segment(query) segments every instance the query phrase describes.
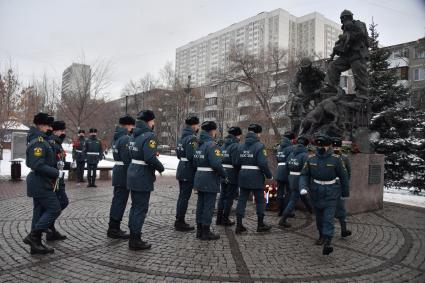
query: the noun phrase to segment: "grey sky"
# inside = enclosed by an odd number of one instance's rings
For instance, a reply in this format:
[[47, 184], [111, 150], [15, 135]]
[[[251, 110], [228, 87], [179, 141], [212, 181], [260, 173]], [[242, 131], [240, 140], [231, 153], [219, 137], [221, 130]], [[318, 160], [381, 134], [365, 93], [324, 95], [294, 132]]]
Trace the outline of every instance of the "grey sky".
[[320, 1], [308, 0], [170, 0], [138, 0], [66, 0], [0, 0], [0, 68], [4, 68], [5, 64], [11, 58], [18, 67], [21, 78], [28, 82], [34, 77], [39, 77], [44, 73], [60, 82], [62, 71], [84, 53], [88, 63], [98, 58], [111, 61], [113, 65], [112, 83], [110, 89], [110, 98], [118, 97], [122, 88], [128, 80], [141, 78], [147, 72], [155, 74], [168, 61], [175, 61], [175, 48], [263, 11], [282, 8], [297, 16], [316, 11], [337, 22], [341, 11], [346, 8], [354, 12], [354, 17], [362, 20], [369, 24], [373, 17], [378, 26], [382, 45], [390, 45], [415, 40], [425, 35], [425, 0], [324, 0]]

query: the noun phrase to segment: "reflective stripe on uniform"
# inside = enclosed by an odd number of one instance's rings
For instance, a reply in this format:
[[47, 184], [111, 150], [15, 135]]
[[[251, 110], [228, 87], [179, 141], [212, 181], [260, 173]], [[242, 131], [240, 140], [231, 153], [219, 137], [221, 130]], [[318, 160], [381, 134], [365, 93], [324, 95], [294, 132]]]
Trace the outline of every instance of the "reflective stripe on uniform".
[[243, 165], [242, 164], [241, 169], [248, 169], [255, 170], [259, 170], [261, 169], [257, 166], [249, 165]]
[[132, 158], [131, 163], [141, 165], [148, 165], [144, 162], [146, 161], [133, 159]]
[[290, 171], [290, 175], [298, 175], [296, 176], [301, 175], [301, 172]]
[[181, 156], [180, 161], [185, 161], [185, 162], [189, 161], [187, 158], [183, 157], [182, 158]]
[[314, 179], [313, 181], [317, 184], [324, 185], [329, 185], [334, 184], [336, 183], [336, 179], [328, 181], [322, 181]]
[[115, 161], [115, 165], [124, 165], [124, 162], [122, 161]]
[[84, 151], [80, 150], [74, 150], [78, 153], [82, 153]]
[[282, 162], [278, 163], [278, 166], [285, 166], [286, 164], [286, 162]]
[[198, 166], [197, 171], [213, 171], [213, 169], [209, 167], [199, 167]]
[[221, 165], [225, 168], [234, 168], [233, 165], [229, 164], [223, 164]]
[[99, 152], [87, 152], [88, 155], [99, 155]]

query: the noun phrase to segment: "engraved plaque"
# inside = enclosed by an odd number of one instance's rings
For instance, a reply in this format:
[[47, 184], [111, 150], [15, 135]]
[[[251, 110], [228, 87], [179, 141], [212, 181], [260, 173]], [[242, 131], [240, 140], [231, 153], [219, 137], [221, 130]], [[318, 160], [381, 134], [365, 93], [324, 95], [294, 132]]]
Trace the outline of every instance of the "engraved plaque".
[[380, 184], [382, 171], [381, 165], [369, 165], [369, 174], [368, 183], [372, 185], [375, 184]]

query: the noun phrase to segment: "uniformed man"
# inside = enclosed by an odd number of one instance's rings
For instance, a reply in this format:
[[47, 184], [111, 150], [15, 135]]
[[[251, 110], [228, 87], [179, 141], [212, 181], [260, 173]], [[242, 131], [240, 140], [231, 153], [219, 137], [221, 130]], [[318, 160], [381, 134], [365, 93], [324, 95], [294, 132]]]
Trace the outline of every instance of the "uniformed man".
[[[316, 155], [307, 160], [301, 172], [300, 185], [300, 193], [304, 196], [310, 189], [310, 194], [313, 202], [316, 218], [316, 225], [319, 232], [319, 240], [315, 243], [319, 244], [324, 243], [323, 254], [326, 255], [332, 253], [333, 249], [331, 242], [334, 232], [334, 220], [337, 202], [340, 197], [349, 197], [348, 184], [348, 175], [339, 156], [333, 154], [331, 147], [331, 140], [327, 135], [319, 134], [315, 139], [315, 143], [317, 147]], [[338, 184], [336, 178], [339, 178], [340, 184]]]
[[236, 210], [237, 218], [236, 233], [239, 234], [248, 230], [243, 225], [242, 220], [245, 215], [246, 204], [250, 193], [253, 193], [255, 199], [258, 219], [257, 232], [265, 232], [270, 230], [272, 227], [264, 223], [264, 188], [265, 178], [272, 179], [272, 174], [268, 166], [267, 157], [267, 153], [264, 144], [261, 143], [259, 139], [263, 128], [258, 124], [251, 124], [248, 128], [248, 132], [245, 138], [244, 144], [240, 146], [239, 150], [238, 163], [241, 167], [239, 174], [239, 178], [240, 194]]
[[103, 151], [101, 142], [97, 138], [97, 129], [91, 128], [89, 131], [90, 138], [86, 140], [85, 144], [85, 148], [84, 152], [87, 158], [87, 167], [88, 171], [87, 173], [88, 183], [87, 187], [97, 187], [95, 183], [97, 175], [97, 168], [99, 161], [103, 159]]
[[220, 149], [214, 140], [217, 130], [217, 124], [213, 121], [204, 121], [201, 126], [202, 130], [200, 134], [199, 144], [194, 154], [193, 161], [196, 170], [194, 181], [194, 187], [198, 192], [198, 197], [196, 211], [197, 232], [196, 236], [202, 240], [216, 240], [220, 238], [219, 234], [215, 234], [210, 230], [217, 194], [220, 190], [220, 178], [227, 179], [227, 176], [222, 165], [222, 154]]
[[278, 216], [282, 216], [284, 210], [289, 200], [290, 194], [288, 179], [288, 173], [286, 168], [287, 164], [287, 159], [293, 148], [292, 142], [295, 138], [295, 134], [292, 132], [286, 132], [283, 136], [280, 144], [277, 150], [276, 159], [277, 157], [277, 167], [276, 171], [275, 178], [278, 184], [277, 194], [277, 198], [279, 203], [279, 209]]
[[185, 217], [188, 207], [188, 203], [192, 193], [195, 170], [193, 164], [193, 157], [194, 151], [197, 145], [197, 139], [196, 135], [199, 130], [199, 124], [200, 122], [198, 117], [194, 115], [190, 115], [185, 121], [186, 126], [182, 131], [182, 135], [178, 142], [176, 151], [179, 162], [176, 173], [176, 177], [179, 182], [179, 194], [177, 202], [176, 213], [175, 230], [185, 232], [194, 230], [194, 227], [185, 222]]
[[116, 239], [129, 239], [129, 234], [122, 230], [121, 230], [120, 226], [127, 203], [129, 195], [129, 191], [127, 188], [127, 170], [131, 161], [129, 150], [129, 138], [135, 125], [135, 119], [132, 117], [127, 115], [119, 118], [119, 126], [116, 127], [112, 144], [113, 156], [115, 163], [113, 168], [112, 183], [114, 190], [110, 211], [109, 226], [107, 233], [108, 237]]
[[[336, 218], [339, 220], [341, 228], [341, 237], [347, 237], [351, 235], [352, 233], [351, 231], [347, 229], [347, 225], [346, 220], [347, 215], [345, 205], [345, 199], [341, 197], [338, 200], [336, 208]], [[334, 152], [334, 154], [339, 155], [342, 160], [348, 175], [348, 182], [350, 181], [351, 175], [351, 169], [350, 162], [347, 155], [343, 154], [342, 149], [342, 138], [340, 137], [336, 137], [332, 138], [332, 145]], [[338, 182], [339, 184], [339, 180], [337, 180]]]
[[[289, 201], [283, 213], [282, 217], [279, 222], [279, 225], [288, 228], [292, 225], [286, 221], [289, 215], [294, 209], [296, 204], [300, 198], [299, 182], [301, 171], [305, 163], [308, 158], [308, 152], [306, 147], [309, 143], [308, 138], [301, 136], [297, 138], [297, 143], [294, 147], [292, 151], [289, 155], [287, 159], [287, 167], [289, 186], [291, 192]], [[310, 203], [306, 195], [302, 195], [301, 198], [307, 211], [312, 212], [312, 208]]]
[[[308, 112], [310, 103], [313, 100], [316, 106], [319, 102], [320, 96], [318, 92], [322, 86], [322, 83], [325, 77], [325, 73], [317, 67], [313, 67], [311, 59], [308, 57], [303, 57], [300, 62], [300, 67], [296, 74], [293, 82], [291, 87], [293, 92], [298, 96], [300, 101], [300, 105], [303, 107], [300, 112], [303, 113]], [[299, 88], [300, 84], [302, 92], [303, 93], [299, 94]]]
[[365, 23], [358, 20], [353, 20], [353, 16], [352, 12], [348, 10], [344, 10], [340, 16], [343, 33], [340, 38], [336, 43], [331, 58], [332, 61], [334, 54], [338, 55], [337, 59], [329, 63], [325, 79], [328, 90], [336, 92], [336, 89], [339, 85], [341, 73], [350, 69], [352, 70], [356, 88], [356, 92], [360, 95], [367, 96], [368, 84], [368, 79], [367, 62], [369, 59], [368, 43], [369, 37]]
[[131, 160], [127, 173], [127, 187], [130, 191], [132, 203], [129, 218], [129, 227], [130, 231], [129, 250], [142, 250], [151, 248], [151, 244], [141, 240], [141, 232], [148, 211], [150, 195], [154, 188], [154, 183], [156, 179], [155, 174], [155, 170], [162, 174], [164, 167], [157, 157], [157, 140], [153, 131], [154, 127], [154, 122], [155, 116], [153, 111], [149, 110], [144, 110], [138, 113], [135, 127], [132, 134], [129, 139], [129, 149]]
[[74, 142], [73, 147], [72, 155], [73, 159], [76, 163], [76, 170], [78, 184], [84, 182], [84, 171], [86, 160], [86, 156], [84, 151], [85, 147], [86, 138], [85, 137], [85, 131], [81, 129], [79, 130], [78, 131], [78, 139]]
[[[47, 138], [52, 147], [55, 156], [56, 166], [57, 170], [62, 170], [65, 165], [66, 159], [66, 153], [62, 146], [62, 144], [66, 136], [66, 126], [65, 122], [61, 121], [54, 121], [52, 125], [52, 135]], [[69, 201], [65, 189], [65, 183], [63, 178], [59, 178], [55, 184], [55, 192], [60, 204], [62, 212], [68, 205]], [[55, 227], [53, 222], [46, 234], [46, 241], [65, 240], [67, 237], [58, 232]]]
[[48, 114], [42, 113], [38, 113], [33, 120], [35, 126], [30, 127], [27, 138], [26, 161], [26, 165], [32, 170], [27, 177], [27, 195], [33, 198], [33, 221], [30, 234], [24, 239], [24, 243], [30, 245], [31, 249], [31, 254], [42, 254], [53, 253], [54, 249], [47, 246], [42, 243], [42, 233], [48, 231], [61, 212], [61, 205], [54, 190], [54, 186], [57, 178], [63, 178], [64, 172], [57, 169], [55, 157], [52, 148], [46, 139], [46, 132], [50, 129], [53, 119], [49, 118]]
[[231, 127], [228, 131], [228, 136], [224, 140], [224, 144], [221, 148], [223, 157], [223, 161], [222, 165], [226, 172], [228, 179], [222, 179], [220, 196], [218, 204], [217, 217], [216, 225], [231, 226], [235, 223], [229, 219], [230, 212], [234, 201], [238, 194], [238, 173], [240, 169], [238, 165], [238, 150], [240, 139], [241, 139], [242, 131], [240, 127]]

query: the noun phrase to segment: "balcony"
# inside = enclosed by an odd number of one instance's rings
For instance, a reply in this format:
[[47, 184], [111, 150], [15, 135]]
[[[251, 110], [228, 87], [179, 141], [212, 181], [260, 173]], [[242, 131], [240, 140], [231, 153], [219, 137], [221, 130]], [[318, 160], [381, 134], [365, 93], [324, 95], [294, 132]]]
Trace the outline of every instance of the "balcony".
[[248, 118], [248, 115], [240, 115], [239, 117], [239, 121], [244, 121], [248, 120], [249, 116]]
[[280, 96], [275, 96], [271, 98], [270, 103], [282, 103], [286, 101], [287, 101], [287, 96], [283, 95], [278, 95]]
[[218, 96], [216, 91], [213, 92], [205, 93], [205, 97], [206, 99], [209, 98], [213, 98]]
[[253, 106], [254, 102], [253, 104], [252, 101], [248, 99], [244, 99], [246, 100], [242, 100], [238, 102], [237, 106], [238, 108], [245, 107]]
[[218, 109], [217, 105], [208, 105], [210, 106], [206, 106], [204, 107], [204, 111], [213, 111]]

